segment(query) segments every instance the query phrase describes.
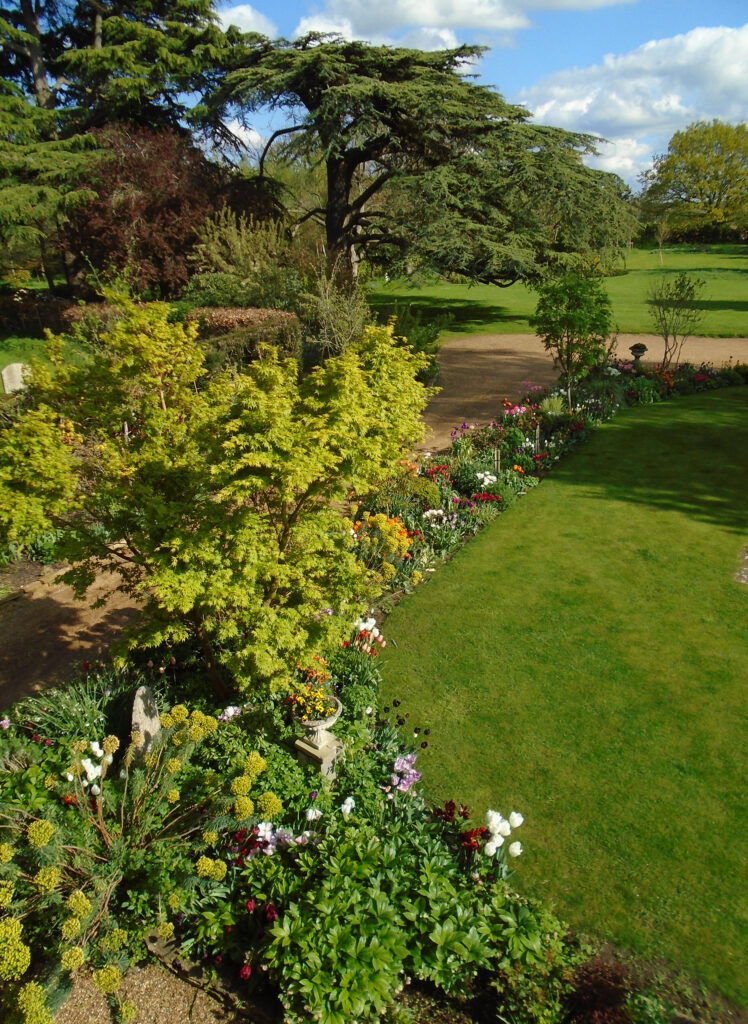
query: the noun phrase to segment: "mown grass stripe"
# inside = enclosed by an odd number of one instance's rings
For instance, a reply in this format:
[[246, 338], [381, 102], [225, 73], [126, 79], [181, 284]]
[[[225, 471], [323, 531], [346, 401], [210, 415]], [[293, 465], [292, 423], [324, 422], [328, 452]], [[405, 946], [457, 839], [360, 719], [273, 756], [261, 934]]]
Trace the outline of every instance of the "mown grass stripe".
[[519, 886], [551, 898], [569, 922], [649, 957], [666, 956], [743, 1006], [748, 1003], [748, 982], [741, 967], [748, 940], [746, 904], [746, 752], [745, 681], [748, 677], [748, 587], [733, 580], [748, 533], [748, 389], [730, 389], [624, 413], [600, 430], [536, 489], [472, 542], [388, 618], [385, 674], [387, 697], [402, 696], [410, 722], [431, 727], [430, 746], [421, 759], [433, 799], [466, 799], [479, 816], [488, 806], [523, 811], [526, 854], [515, 878]]

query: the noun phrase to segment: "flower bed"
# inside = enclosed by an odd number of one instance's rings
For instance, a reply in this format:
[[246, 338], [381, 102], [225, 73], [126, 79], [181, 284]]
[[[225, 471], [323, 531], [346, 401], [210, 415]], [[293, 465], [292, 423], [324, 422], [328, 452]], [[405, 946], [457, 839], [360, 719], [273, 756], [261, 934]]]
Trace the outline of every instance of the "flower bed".
[[[142, 669], [161, 709], [161, 730], [153, 747], [130, 729], [128, 698], [139, 681], [133, 672], [93, 672], [67, 689], [17, 704], [0, 723], [3, 741], [0, 777], [0, 973], [9, 1020], [42, 1024], [77, 970], [87, 969], [122, 1019], [132, 1010], [118, 995], [121, 974], [158, 942], [170, 949], [175, 965], [191, 962], [228, 982], [236, 1002], [250, 1002], [265, 991], [278, 997], [287, 1021], [321, 1020], [331, 1024], [380, 1019], [411, 979], [451, 995], [482, 991], [498, 1019], [551, 1022], [565, 1019], [573, 1002], [573, 973], [589, 955], [544, 908], [513, 893], [507, 881], [523, 846], [513, 833], [524, 824], [519, 810], [489, 811], [484, 822], [472, 821], [468, 809], [451, 801], [434, 809], [423, 798], [418, 753], [428, 745], [428, 729], [412, 725], [398, 701], [378, 710], [379, 677], [375, 659], [385, 642], [373, 617], [357, 621], [347, 642], [310, 666], [299, 666], [297, 700], [286, 703], [281, 695], [215, 709], [200, 694], [202, 681], [173, 655]], [[622, 363], [579, 390], [580, 407], [568, 415], [556, 395], [535, 389], [488, 426], [460, 425], [448, 456], [403, 465], [401, 475], [359, 506], [349, 525], [350, 542], [389, 589], [413, 589], [442, 560], [522, 495], [595, 425], [622, 406], [737, 382], [738, 371], [678, 370], [671, 375], [640, 374]], [[312, 718], [329, 710], [328, 694], [341, 699], [344, 711], [336, 729], [347, 753], [332, 787], [292, 755], [299, 709]]]

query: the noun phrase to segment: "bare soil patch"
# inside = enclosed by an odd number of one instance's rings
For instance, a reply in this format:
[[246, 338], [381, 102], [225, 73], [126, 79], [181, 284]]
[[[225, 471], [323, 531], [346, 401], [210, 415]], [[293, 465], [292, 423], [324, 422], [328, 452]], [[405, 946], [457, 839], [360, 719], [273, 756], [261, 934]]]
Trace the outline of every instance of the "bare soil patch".
[[[27, 568], [24, 583], [14, 599], [0, 604], [0, 710], [24, 697], [65, 681], [85, 662], [108, 660], [110, 646], [137, 614], [137, 605], [125, 595], [113, 594], [100, 609], [90, 607], [96, 600], [107, 595], [112, 586], [111, 577], [103, 576], [96, 581], [85, 601], [77, 600], [70, 586], [55, 582], [56, 572], [52, 569], [30, 580]], [[13, 575], [3, 575], [2, 579], [12, 586]]]

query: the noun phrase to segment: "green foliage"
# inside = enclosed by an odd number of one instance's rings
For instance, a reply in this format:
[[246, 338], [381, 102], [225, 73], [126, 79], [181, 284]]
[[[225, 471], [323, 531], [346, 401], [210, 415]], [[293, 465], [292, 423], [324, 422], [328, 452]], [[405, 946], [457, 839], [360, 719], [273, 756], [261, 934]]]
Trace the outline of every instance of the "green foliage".
[[572, 410], [572, 391], [574, 384], [605, 356], [607, 340], [611, 329], [610, 302], [600, 279], [569, 274], [559, 278], [550, 280], [539, 289], [538, 303], [531, 324], [540, 336], [547, 351], [551, 353], [560, 370], [567, 394], [568, 412]]
[[699, 299], [706, 283], [703, 279], [693, 277], [685, 273], [679, 273], [674, 276], [661, 277], [651, 288], [648, 296], [652, 321], [656, 331], [664, 340], [664, 353], [660, 364], [662, 369], [666, 370], [674, 363], [678, 363], [685, 340], [699, 328], [703, 318], [703, 313], [699, 306]]
[[711, 122], [699, 121], [674, 134], [670, 141], [667, 154], [657, 157], [651, 170], [643, 176], [645, 210], [651, 215], [666, 221], [669, 232], [680, 237], [722, 237], [743, 239], [748, 229], [748, 127], [744, 124], [734, 125], [715, 119]]
[[280, 222], [270, 221], [260, 222], [224, 209], [208, 220], [200, 231], [191, 260], [196, 271], [189, 283], [187, 295], [196, 305], [224, 307], [249, 307], [294, 310], [298, 308], [300, 294], [305, 290], [309, 272], [308, 257]]
[[[532, 1020], [554, 1020], [537, 1009], [553, 1002], [556, 1008], [579, 954], [562, 938], [557, 921], [490, 880], [490, 857], [469, 862], [469, 873], [463, 870], [437, 819], [431, 817], [417, 795], [396, 793], [387, 801], [376, 783], [376, 769], [387, 778], [389, 745], [384, 753], [369, 757], [343, 780], [354, 797], [352, 810], [334, 808], [323, 813], [324, 831], [311, 843], [269, 860], [253, 861], [246, 874], [252, 897], [277, 909], [279, 916], [263, 946], [262, 956], [276, 982], [289, 1021], [316, 1019], [340, 1024], [351, 1019], [378, 1021], [407, 976], [430, 982], [442, 991], [462, 993], [480, 969], [498, 970], [501, 979], [521, 973], [528, 979], [521, 997], [517, 983], [502, 981], [516, 1006], [522, 998]], [[531, 990], [529, 982], [539, 971], [546, 986]], [[371, 797], [367, 793], [366, 768], [372, 775]]]
[[[363, 289], [354, 281], [346, 281], [334, 266], [329, 274], [324, 268], [318, 267], [309, 291], [299, 298], [298, 305], [304, 326], [307, 344], [326, 357], [342, 353], [349, 345], [359, 343], [371, 316]], [[415, 352], [421, 351], [414, 347]]]
[[[167, 305], [136, 306], [123, 300], [123, 317], [106, 333], [106, 347], [80, 367], [62, 362], [59, 340], [50, 343], [51, 370], [36, 363], [33, 382], [34, 405], [0, 436], [0, 518], [5, 542], [25, 542], [49, 527], [65, 527], [59, 553], [75, 566], [64, 576], [82, 595], [99, 571], [117, 568], [116, 587], [142, 599], [144, 614], [130, 641], [151, 646], [196, 637], [211, 671], [220, 661], [242, 688], [288, 680], [288, 666], [303, 661], [349, 631], [350, 622], [375, 593], [379, 580], [361, 566], [334, 502], [346, 499], [352, 490], [367, 490], [393, 472], [404, 447], [419, 436], [426, 391], [414, 378], [423, 360], [393, 342], [391, 328], [368, 328], [361, 342], [299, 381], [295, 362], [280, 362], [272, 352], [240, 373], [221, 373], [207, 380], [194, 325], [170, 324]], [[334, 608], [334, 616], [317, 614], [326, 606]]]

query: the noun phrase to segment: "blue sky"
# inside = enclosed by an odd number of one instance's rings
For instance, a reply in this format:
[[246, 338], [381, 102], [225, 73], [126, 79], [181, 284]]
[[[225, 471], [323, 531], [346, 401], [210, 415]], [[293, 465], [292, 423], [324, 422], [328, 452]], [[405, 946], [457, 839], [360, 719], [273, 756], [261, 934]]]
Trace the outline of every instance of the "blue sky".
[[[220, 4], [221, 21], [276, 37], [294, 38], [310, 30], [337, 32], [347, 38], [432, 49], [472, 42], [492, 47], [475, 69], [481, 83], [493, 86], [509, 100], [525, 104], [540, 122], [597, 134], [609, 140], [593, 164], [618, 173], [633, 186], [639, 173], [650, 165], [653, 155], [665, 151], [672, 133], [697, 120], [718, 118], [734, 123], [748, 121], [748, 4], [741, 0], [542, 0], [281, 0], [256, 0], [251, 4]], [[268, 126], [260, 119], [255, 126], [262, 135]]]

